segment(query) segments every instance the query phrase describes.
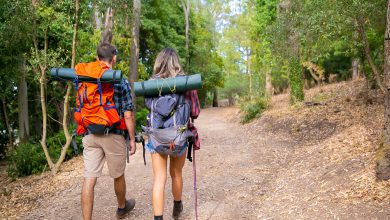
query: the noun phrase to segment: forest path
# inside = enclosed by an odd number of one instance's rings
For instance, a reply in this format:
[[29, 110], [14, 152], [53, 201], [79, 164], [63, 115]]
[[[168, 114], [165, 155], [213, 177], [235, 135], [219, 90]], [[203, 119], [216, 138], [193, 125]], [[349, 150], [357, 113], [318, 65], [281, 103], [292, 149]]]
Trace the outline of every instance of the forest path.
[[[335, 200], [333, 192], [321, 190], [325, 187], [331, 186], [336, 191], [343, 187], [348, 167], [354, 167], [354, 163], [344, 164], [330, 169], [326, 166], [320, 167], [324, 162], [321, 158], [301, 149], [292, 142], [286, 141], [286, 137], [269, 136], [266, 132], [256, 132], [247, 125], [242, 125], [237, 122], [238, 108], [209, 108], [202, 111], [200, 117], [196, 122], [202, 141], [202, 149], [196, 152], [198, 174], [198, 199], [199, 219], [386, 219], [390, 218], [390, 207], [388, 203], [380, 205], [370, 202], [352, 203]], [[81, 219], [80, 193], [82, 180], [82, 163], [78, 163], [77, 176], [72, 176], [70, 187], [56, 194], [50, 198], [44, 197], [38, 200], [38, 207], [22, 219]], [[147, 157], [147, 166], [143, 166], [142, 149], [138, 145], [138, 152], [131, 160], [126, 169], [127, 193], [128, 197], [135, 198], [137, 202], [136, 207], [126, 219], [152, 219], [151, 193], [152, 189], [152, 174], [150, 156]], [[113, 188], [113, 182], [105, 168], [102, 177], [98, 179], [95, 191], [95, 203], [93, 215], [94, 219], [115, 219], [116, 200]], [[184, 169], [184, 189], [183, 198], [184, 208], [183, 219], [194, 219], [192, 173], [192, 163], [186, 161]], [[164, 214], [168, 220], [172, 209], [172, 197], [170, 191], [170, 177], [166, 189], [166, 205]], [[83, 160], [80, 156], [77, 160]]]

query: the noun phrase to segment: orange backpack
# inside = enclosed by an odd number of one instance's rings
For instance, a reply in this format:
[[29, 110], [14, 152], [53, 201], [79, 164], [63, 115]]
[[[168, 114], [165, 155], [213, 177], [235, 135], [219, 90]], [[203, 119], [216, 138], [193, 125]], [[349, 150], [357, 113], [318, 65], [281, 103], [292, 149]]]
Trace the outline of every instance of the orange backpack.
[[78, 124], [76, 133], [79, 135], [87, 133], [98, 134], [103, 134], [108, 133], [111, 129], [115, 128], [123, 130], [126, 130], [124, 120], [120, 118], [114, 102], [114, 84], [101, 82], [100, 80], [103, 74], [109, 67], [105, 64], [99, 61], [87, 63], [80, 63], [76, 65], [75, 70], [77, 76], [84, 76], [94, 78], [96, 79], [96, 83], [88, 82], [79, 82], [77, 77], [75, 80], [76, 94], [76, 107], [74, 115], [75, 120]]

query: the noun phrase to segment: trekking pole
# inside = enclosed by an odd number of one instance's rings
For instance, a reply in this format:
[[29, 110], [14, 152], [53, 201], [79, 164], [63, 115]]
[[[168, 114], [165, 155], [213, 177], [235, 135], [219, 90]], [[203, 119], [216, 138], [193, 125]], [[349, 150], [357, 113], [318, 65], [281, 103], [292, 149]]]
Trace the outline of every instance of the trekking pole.
[[193, 167], [194, 183], [194, 199], [195, 215], [195, 219], [198, 220], [198, 215], [197, 198], [197, 188], [196, 181], [197, 183], [196, 178], [196, 167], [195, 152], [195, 148], [193, 148]]

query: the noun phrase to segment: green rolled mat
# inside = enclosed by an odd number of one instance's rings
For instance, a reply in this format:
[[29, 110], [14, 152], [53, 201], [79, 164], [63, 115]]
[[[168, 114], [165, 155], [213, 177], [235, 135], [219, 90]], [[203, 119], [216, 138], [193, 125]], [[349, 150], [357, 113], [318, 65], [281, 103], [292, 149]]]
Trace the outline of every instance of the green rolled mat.
[[196, 75], [181, 76], [169, 78], [149, 80], [141, 82], [134, 82], [134, 91], [136, 96], [155, 96], [173, 93], [178, 92], [184, 92], [190, 90], [202, 89], [202, 80], [200, 74], [194, 74]]
[[[76, 78], [75, 70], [70, 68], [52, 68], [51, 71], [51, 75], [53, 80], [68, 80], [72, 81]], [[120, 83], [122, 76], [121, 70], [106, 70], [102, 76], [101, 79], [102, 82], [105, 82]], [[91, 77], [79, 76], [79, 81], [84, 82], [96, 82], [96, 79]]]

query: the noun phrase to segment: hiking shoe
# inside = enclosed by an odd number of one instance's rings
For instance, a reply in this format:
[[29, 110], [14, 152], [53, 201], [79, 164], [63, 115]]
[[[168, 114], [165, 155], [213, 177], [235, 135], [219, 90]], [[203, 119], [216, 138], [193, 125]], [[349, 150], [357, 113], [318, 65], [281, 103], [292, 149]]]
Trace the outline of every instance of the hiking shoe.
[[178, 219], [178, 218], [182, 212], [183, 210], [183, 205], [181, 201], [177, 202], [178, 201], [174, 201], [173, 212], [172, 211], [172, 216], [174, 219]]
[[134, 209], [135, 205], [135, 203], [136, 203], [134, 199], [128, 199], [130, 200], [126, 200], [125, 205], [125, 207], [123, 208], [118, 208], [116, 212], [116, 215], [117, 219], [121, 219], [127, 215], [130, 211]]

